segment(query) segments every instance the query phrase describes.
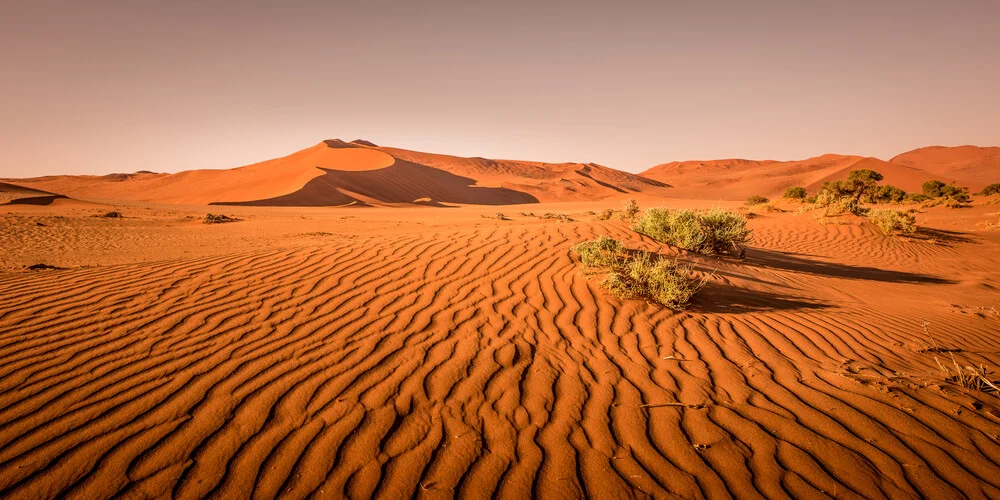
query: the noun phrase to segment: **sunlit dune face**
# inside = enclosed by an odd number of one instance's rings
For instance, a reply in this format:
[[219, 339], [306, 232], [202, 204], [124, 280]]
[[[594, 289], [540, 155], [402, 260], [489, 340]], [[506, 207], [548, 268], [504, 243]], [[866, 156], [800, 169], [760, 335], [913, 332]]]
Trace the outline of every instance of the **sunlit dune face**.
[[382, 169], [394, 165], [395, 159], [390, 155], [377, 150], [357, 148], [345, 148], [337, 149], [324, 147], [313, 154], [303, 158], [303, 161], [314, 161], [314, 166], [325, 169], [344, 171], [369, 171]]

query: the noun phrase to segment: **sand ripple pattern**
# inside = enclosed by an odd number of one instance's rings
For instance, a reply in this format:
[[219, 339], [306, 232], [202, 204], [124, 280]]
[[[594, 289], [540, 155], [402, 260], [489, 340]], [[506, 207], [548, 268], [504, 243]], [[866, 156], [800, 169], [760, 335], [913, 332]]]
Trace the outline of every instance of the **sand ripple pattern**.
[[[718, 271], [703, 300], [685, 314], [609, 297], [573, 262], [569, 245], [604, 231], [639, 242], [620, 225], [545, 224], [529, 227], [500, 224], [467, 230], [373, 239], [333, 240], [327, 245], [161, 263], [65, 271], [5, 278], [0, 290], [0, 497], [343, 498], [423, 496], [502, 497], [818, 497], [824, 495], [875, 498], [1000, 496], [1000, 427], [995, 397], [920, 385], [936, 376], [933, 358], [909, 348], [924, 316], [971, 361], [998, 365], [997, 320], [963, 316], [910, 299], [867, 305], [864, 293], [908, 297], [925, 288], [959, 288], [963, 285], [902, 269], [868, 276], [864, 267], [814, 263], [805, 256], [815, 236], [762, 231], [746, 263], [700, 264]], [[906, 259], [888, 243], [874, 255], [856, 256], [873, 268]], [[949, 258], [948, 248], [933, 248], [918, 255], [925, 262]], [[837, 241], [844, 228], [816, 226]], [[969, 406], [975, 398], [986, 405], [978, 412]]]

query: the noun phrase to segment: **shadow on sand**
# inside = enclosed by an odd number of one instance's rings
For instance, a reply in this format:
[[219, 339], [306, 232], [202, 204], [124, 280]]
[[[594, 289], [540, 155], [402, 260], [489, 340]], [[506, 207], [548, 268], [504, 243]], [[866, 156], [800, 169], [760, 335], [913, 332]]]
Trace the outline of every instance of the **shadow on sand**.
[[809, 259], [807, 255], [752, 248], [748, 250], [744, 264], [751, 266], [824, 276], [859, 280], [876, 281], [890, 283], [910, 283], [949, 284], [953, 281], [930, 275], [900, 271], [887, 270], [870, 267], [827, 262]]
[[416, 163], [397, 159], [393, 165], [382, 169], [363, 171], [346, 171], [323, 169], [325, 174], [311, 180], [299, 191], [274, 198], [244, 202], [217, 202], [212, 205], [271, 206], [335, 206], [361, 203], [365, 201], [351, 195], [386, 203], [413, 203], [418, 200], [429, 199], [425, 204], [453, 203], [481, 205], [505, 205], [539, 203], [538, 199], [530, 194], [501, 187], [475, 187], [475, 180]]
[[828, 304], [800, 297], [793, 297], [755, 290], [714, 282], [708, 282], [699, 294], [695, 296], [691, 303], [690, 311], [696, 313], [722, 313], [737, 314], [742, 313], [810, 309], [822, 309], [830, 307]]

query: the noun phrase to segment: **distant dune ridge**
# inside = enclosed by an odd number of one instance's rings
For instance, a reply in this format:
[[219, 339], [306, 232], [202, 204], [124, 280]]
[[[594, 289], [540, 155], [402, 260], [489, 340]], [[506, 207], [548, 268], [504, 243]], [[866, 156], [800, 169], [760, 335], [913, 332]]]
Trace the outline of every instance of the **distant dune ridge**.
[[901, 154], [889, 161], [868, 157], [829, 154], [798, 161], [760, 161], [737, 159], [673, 162], [655, 166], [641, 173], [642, 176], [668, 183], [675, 187], [673, 196], [696, 198], [742, 199], [752, 195], [778, 196], [788, 187], [801, 186], [814, 193], [827, 181], [846, 179], [852, 169], [873, 169], [884, 176], [883, 184], [891, 184], [909, 192], [920, 192], [922, 182], [933, 179], [948, 183], [956, 182], [976, 190], [1000, 178], [1000, 147], [961, 146], [923, 148]]
[[500, 205], [589, 200], [630, 195], [666, 196], [699, 199], [739, 200], [752, 195], [779, 196], [788, 187], [801, 186], [814, 193], [826, 182], [846, 178], [851, 170], [865, 168], [878, 171], [886, 177], [883, 182], [916, 193], [923, 182], [933, 179], [967, 186], [975, 190], [1000, 179], [1000, 147], [927, 147], [904, 153], [888, 161], [868, 157], [832, 154], [794, 161], [732, 159], [671, 162], [655, 166], [638, 175], [591, 163], [556, 163], [459, 157], [378, 146], [366, 140], [343, 141], [333, 138], [287, 156], [229, 170], [192, 170], [169, 175], [146, 172], [100, 176], [54, 176], [10, 181], [21, 187], [87, 200], [113, 200], [194, 205], [321, 206], [417, 204], [431, 205], [450, 204]]
[[596, 164], [548, 163], [449, 156], [382, 147], [360, 140], [349, 142], [331, 139], [284, 157], [229, 170], [196, 170], [170, 174], [116, 174], [108, 176], [60, 176], [18, 180], [19, 184], [86, 199], [125, 200], [162, 203], [288, 206], [334, 206], [356, 204], [428, 204], [449, 203], [497, 205], [593, 199], [666, 187], [663, 183]]

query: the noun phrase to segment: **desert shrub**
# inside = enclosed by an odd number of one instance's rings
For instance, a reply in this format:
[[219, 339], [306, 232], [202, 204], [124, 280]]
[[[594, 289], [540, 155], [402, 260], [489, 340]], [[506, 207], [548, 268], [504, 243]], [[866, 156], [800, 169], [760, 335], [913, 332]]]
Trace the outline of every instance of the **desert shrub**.
[[216, 224], [233, 222], [237, 222], [241, 219], [230, 217], [225, 215], [217, 214], [207, 214], [203, 221], [206, 224]]
[[700, 280], [694, 277], [690, 266], [681, 266], [675, 261], [659, 257], [644, 251], [639, 251], [613, 267], [602, 283], [611, 293], [621, 298], [644, 298], [674, 309], [683, 309], [694, 295], [704, 286], [705, 280]]
[[867, 198], [866, 201], [870, 203], [900, 203], [906, 199], [907, 193], [901, 189], [890, 185], [880, 185], [875, 188]]
[[914, 215], [909, 213], [896, 210], [886, 209], [871, 210], [868, 215], [868, 219], [887, 235], [898, 233], [909, 235], [914, 234], [917, 228]]
[[907, 201], [914, 203], [921, 203], [929, 200], [930, 197], [922, 193], [914, 193], [907, 196]]
[[815, 203], [817, 207], [825, 208], [825, 214], [828, 216], [838, 215], [848, 213], [856, 215], [863, 215], [869, 210], [862, 206], [859, 200], [849, 195], [837, 194], [835, 190], [822, 189], [817, 196]]
[[968, 188], [956, 186], [953, 183], [949, 185], [937, 180], [930, 180], [922, 184], [922, 193], [931, 198], [950, 198], [961, 203], [967, 203], [971, 200], [968, 195]]
[[808, 196], [807, 192], [805, 188], [796, 186], [788, 188], [784, 193], [783, 198], [788, 199], [804, 199]]
[[716, 208], [708, 211], [672, 210], [661, 208], [648, 209], [632, 229], [659, 242], [707, 255], [718, 254], [730, 254], [742, 257], [745, 252], [744, 245], [750, 241], [751, 230], [746, 228], [747, 218], [741, 214]]
[[804, 199], [805, 202], [810, 204], [814, 204], [817, 203], [817, 199], [818, 197], [814, 195], [815, 196], [810, 196]]
[[633, 199], [628, 199], [623, 202], [623, 207], [621, 216], [622, 220], [627, 221], [634, 221], [640, 209], [638, 203]]
[[115, 210], [116, 211], [110, 211], [105, 213], [101, 215], [101, 217], [106, 218], [124, 218], [123, 214], [119, 211]]
[[749, 197], [745, 204], [752, 206], [765, 204], [769, 202], [769, 199], [763, 196], [758, 195], [754, 195]]
[[986, 186], [979, 194], [985, 195], [989, 195], [1000, 194], [1000, 183], [996, 183]]
[[863, 215], [867, 210], [862, 205], [862, 201], [871, 200], [879, 187], [878, 183], [884, 178], [880, 173], [867, 169], [851, 170], [848, 179], [834, 182], [825, 182], [817, 196], [816, 205], [827, 209], [827, 215], [833, 215], [845, 213], [851, 213], [857, 215]]
[[936, 198], [942, 196], [942, 188], [946, 187], [946, 183], [936, 180], [930, 180], [922, 183], [922, 193], [930, 198]]
[[613, 210], [611, 209], [606, 209], [596, 216], [597, 220], [606, 221], [611, 219], [613, 215]]
[[966, 208], [970, 206], [969, 202], [970, 200], [968, 196], [969, 195], [965, 195], [961, 197], [953, 197], [945, 198], [943, 205], [948, 208]]
[[624, 248], [618, 240], [602, 235], [596, 239], [579, 243], [572, 248], [573, 251], [580, 255], [582, 263], [586, 267], [609, 267], [622, 258]]

